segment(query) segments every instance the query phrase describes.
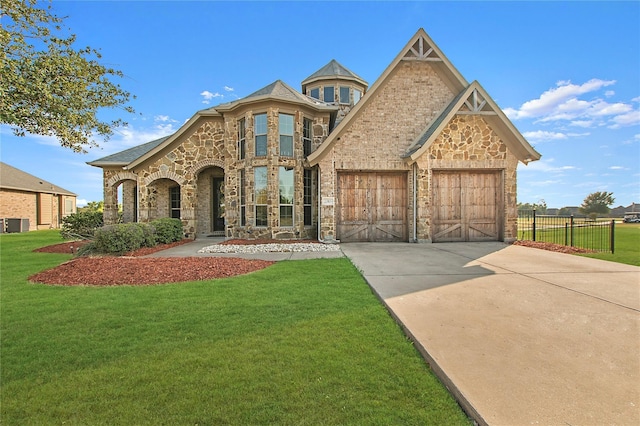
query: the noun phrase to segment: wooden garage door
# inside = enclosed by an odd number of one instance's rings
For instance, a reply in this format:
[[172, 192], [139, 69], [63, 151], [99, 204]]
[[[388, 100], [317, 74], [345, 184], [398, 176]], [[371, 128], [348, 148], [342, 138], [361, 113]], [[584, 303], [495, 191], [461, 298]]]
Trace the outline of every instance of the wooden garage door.
[[501, 172], [461, 171], [450, 172], [434, 171], [432, 188], [433, 224], [432, 233], [434, 242], [457, 241], [495, 241], [501, 238], [500, 232], [502, 220], [502, 187]]
[[407, 224], [406, 223], [407, 177], [406, 173], [386, 173], [338, 173], [337, 228], [337, 238], [343, 242], [370, 241], [406, 241]]

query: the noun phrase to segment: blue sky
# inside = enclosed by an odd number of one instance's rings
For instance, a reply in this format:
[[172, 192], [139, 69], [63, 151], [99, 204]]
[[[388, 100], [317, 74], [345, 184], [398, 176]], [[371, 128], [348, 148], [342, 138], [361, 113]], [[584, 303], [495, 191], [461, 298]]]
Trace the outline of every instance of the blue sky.
[[60, 147], [55, 139], [40, 136], [14, 137], [6, 126], [1, 127], [0, 157], [2, 161], [78, 194], [79, 202], [102, 200], [102, 172], [85, 162], [173, 133], [198, 110], [245, 96], [279, 79], [299, 90], [301, 81], [334, 58], [372, 84], [420, 27], [425, 30], [469, 83], [477, 79], [533, 146], [542, 154], [542, 160], [518, 167], [518, 200], [525, 203], [545, 199], [549, 207], [577, 206], [593, 191], [613, 191], [617, 206], [640, 201], [640, 2], [353, 2], [63, 1], [53, 0], [53, 10], [77, 36], [79, 45], [101, 49], [103, 64], [122, 70], [126, 77], [117, 81], [137, 97], [131, 104], [138, 114], [132, 116], [120, 111], [103, 111], [103, 118], [123, 117], [130, 126], [117, 130], [112, 139], [82, 156]]

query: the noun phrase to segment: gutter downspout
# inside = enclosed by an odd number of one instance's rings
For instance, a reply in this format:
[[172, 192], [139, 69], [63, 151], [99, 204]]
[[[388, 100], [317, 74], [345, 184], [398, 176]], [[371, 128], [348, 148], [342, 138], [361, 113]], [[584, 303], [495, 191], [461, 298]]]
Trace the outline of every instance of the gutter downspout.
[[413, 167], [413, 242], [416, 243], [418, 242], [417, 235], [417, 163], [414, 162]]
[[317, 237], [318, 241], [324, 243], [324, 241], [321, 237], [321, 199], [320, 170], [320, 166], [318, 165], [316, 166], [317, 184], [318, 188], [317, 189], [317, 206], [318, 204], [317, 211]]

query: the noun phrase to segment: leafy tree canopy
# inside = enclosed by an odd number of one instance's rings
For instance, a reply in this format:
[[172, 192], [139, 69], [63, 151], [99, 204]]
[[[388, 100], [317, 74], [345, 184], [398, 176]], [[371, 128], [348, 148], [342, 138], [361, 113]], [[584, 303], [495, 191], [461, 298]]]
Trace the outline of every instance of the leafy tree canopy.
[[546, 214], [547, 208], [546, 200], [542, 199], [535, 203], [517, 203], [518, 211], [526, 211], [533, 210], [535, 209], [538, 214]]
[[63, 20], [52, 13], [50, 4], [45, 8], [38, 8], [36, 0], [3, 0], [0, 4], [0, 15], [2, 22], [0, 29], [0, 59], [2, 63], [0, 79], [0, 123], [10, 125], [17, 136], [24, 136], [28, 133], [56, 137], [62, 146], [77, 152], [87, 153], [85, 147], [97, 147], [98, 143], [92, 139], [93, 134], [101, 135], [106, 142], [113, 133], [113, 129], [127, 124], [120, 119], [102, 122], [96, 115], [101, 108], [120, 108], [129, 113], [134, 113], [133, 108], [126, 105], [131, 97], [130, 93], [110, 81], [112, 77], [123, 77], [123, 72], [101, 65], [98, 61], [101, 57], [99, 51], [90, 47], [75, 49], [76, 35], [64, 35]]
[[580, 207], [580, 211], [584, 214], [589, 215], [595, 218], [599, 213], [604, 215], [608, 214], [610, 210], [610, 206], [614, 203], [615, 199], [612, 192], [593, 192], [586, 197]]

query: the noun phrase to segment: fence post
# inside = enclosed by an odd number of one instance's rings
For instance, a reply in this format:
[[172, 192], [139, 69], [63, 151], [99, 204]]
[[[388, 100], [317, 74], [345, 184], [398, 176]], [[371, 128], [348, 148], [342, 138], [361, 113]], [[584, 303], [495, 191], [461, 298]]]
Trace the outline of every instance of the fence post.
[[611, 253], [614, 254], [615, 242], [615, 220], [613, 219], [611, 220], [610, 237], [610, 245]]
[[532, 240], [535, 241], [536, 241], [536, 209], [533, 209], [533, 215], [532, 234]]
[[574, 217], [572, 214], [570, 217], [570, 246], [573, 247], [574, 245]]
[[568, 227], [568, 222], [565, 221], [565, 226], [564, 245], [567, 246], [568, 244], [568, 232], [569, 234]]

